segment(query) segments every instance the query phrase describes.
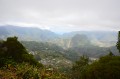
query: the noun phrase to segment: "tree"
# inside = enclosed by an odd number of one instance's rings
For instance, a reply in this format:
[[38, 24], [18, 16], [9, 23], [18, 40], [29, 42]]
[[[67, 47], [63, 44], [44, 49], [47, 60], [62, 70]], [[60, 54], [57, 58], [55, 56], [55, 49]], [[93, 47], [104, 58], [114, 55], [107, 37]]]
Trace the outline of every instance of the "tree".
[[19, 42], [17, 37], [10, 37], [6, 39], [8, 40], [4, 42], [4, 45], [7, 49], [6, 53], [5, 51], [6, 55], [6, 56], [10, 57], [17, 61], [22, 62], [23, 61], [22, 56], [24, 54], [28, 54], [28, 53], [23, 45]]
[[27, 62], [33, 65], [42, 66], [42, 64], [38, 63], [37, 59], [36, 61], [33, 55], [28, 53], [25, 47], [19, 42], [17, 37], [10, 37], [8, 38], [7, 39], [7, 40], [3, 42], [0, 48], [0, 58], [1, 56], [0, 60], [0, 64], [4, 64], [4, 62], [6, 62], [10, 60], [14, 61], [18, 63]]
[[75, 62], [75, 63], [72, 68], [72, 78], [75, 79], [82, 79], [83, 78], [84, 79], [85, 78], [85, 74], [87, 66], [88, 66], [89, 58], [86, 56], [81, 56], [79, 60]]
[[120, 79], [120, 56], [115, 56], [108, 55], [101, 57], [99, 60], [91, 64], [87, 67], [87, 70], [85, 74], [86, 74], [86, 79]]
[[118, 41], [116, 46], [119, 51], [120, 54], [120, 30], [118, 33]]

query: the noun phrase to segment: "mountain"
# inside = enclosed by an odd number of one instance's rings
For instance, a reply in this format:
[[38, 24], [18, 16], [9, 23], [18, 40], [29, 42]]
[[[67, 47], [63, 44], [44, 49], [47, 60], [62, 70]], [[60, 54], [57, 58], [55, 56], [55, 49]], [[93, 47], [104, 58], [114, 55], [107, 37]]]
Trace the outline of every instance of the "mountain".
[[27, 41], [31, 41], [46, 42], [52, 43], [62, 47], [65, 49], [78, 46], [91, 44], [95, 46], [104, 47], [106, 47], [115, 46], [117, 39], [117, 32], [115, 31], [78, 31], [67, 33], [66, 33], [62, 35], [57, 34], [48, 30], [38, 29], [40, 28], [26, 27], [21, 27], [9, 25], [4, 25], [6, 26], [0, 26], [0, 39], [6, 39], [7, 37], [16, 36], [20, 39], [19, 40]]
[[76, 47], [88, 45], [90, 44], [90, 42], [87, 36], [85, 35], [76, 34], [76, 35], [71, 38], [71, 47]]
[[20, 40], [31, 41], [48, 41], [58, 37], [59, 35], [56, 34], [48, 30], [43, 30], [38, 28], [28, 27], [19, 27], [17, 26], [8, 25], [4, 26], [0, 26], [0, 36], [3, 40], [4, 39], [8, 37], [15, 36], [19, 37]]
[[61, 36], [64, 38], [71, 38], [75, 36], [77, 34], [86, 35], [93, 45], [96, 45], [102, 47], [107, 47], [114, 46], [116, 44], [117, 40], [117, 32], [115, 31], [76, 31], [74, 32], [66, 33]]
[[[0, 39], [4, 39], [11, 36], [16, 36], [18, 37], [20, 41], [27, 41], [23, 43], [27, 49], [33, 52], [37, 51], [44, 55], [43, 58], [44, 60], [46, 55], [46, 54], [50, 54], [54, 57], [52, 57], [53, 59], [56, 54], [62, 59], [62, 58], [60, 57], [65, 56], [65, 60], [68, 59], [72, 60], [76, 60], [80, 57], [78, 56], [86, 55], [90, 57], [97, 58], [101, 56], [105, 55], [109, 53], [109, 50], [112, 50], [114, 52], [116, 48], [115, 47], [117, 39], [117, 32], [111, 31], [78, 31], [74, 32], [66, 33], [62, 35], [59, 35], [55, 33], [48, 30], [43, 30], [38, 28], [28, 27], [20, 27], [8, 25], [4, 26], [0, 26]], [[47, 58], [51, 58], [51, 56], [47, 56]], [[112, 48], [110, 47], [113, 46]], [[116, 53], [117, 55], [117, 50]]]

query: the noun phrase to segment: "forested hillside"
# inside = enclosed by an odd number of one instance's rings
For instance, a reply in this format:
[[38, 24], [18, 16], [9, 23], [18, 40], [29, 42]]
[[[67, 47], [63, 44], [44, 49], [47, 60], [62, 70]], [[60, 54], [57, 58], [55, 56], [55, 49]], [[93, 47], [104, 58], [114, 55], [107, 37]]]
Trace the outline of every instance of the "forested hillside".
[[120, 0], [0, 0], [0, 79], [120, 79]]
[[[30, 42], [26, 41], [22, 41], [21, 43], [32, 53], [33, 53], [33, 54], [37, 52], [41, 52], [41, 53], [45, 54], [48, 52], [51, 52], [51, 55], [55, 54], [64, 56], [66, 58], [72, 61], [75, 61], [79, 59], [79, 56], [86, 55], [90, 57], [91, 58], [98, 58], [100, 57], [108, 54], [110, 50], [114, 52], [115, 55], [118, 55], [118, 52], [116, 47], [115, 46], [111, 47], [100, 47], [92, 45], [91, 45], [88, 43], [84, 45], [79, 45], [79, 47], [77, 42], [76, 47], [72, 47], [67, 49], [63, 49], [62, 47], [55, 45], [57, 44], [47, 43], [48, 42], [44, 43], [40, 42], [28, 41]], [[45, 51], [46, 53], [44, 53]]]
[[[74, 33], [67, 37], [66, 36], [57, 35], [49, 31], [45, 31], [41, 30], [40, 35], [39, 37], [39, 29], [35, 29], [30, 32], [31, 31], [29, 30], [33, 28], [23, 28], [16, 27], [12, 29], [7, 27], [1, 27], [0, 48], [0, 78], [3, 79], [8, 79], [12, 78], [19, 79], [32, 79], [30, 78], [37, 79], [120, 79], [120, 67], [119, 69], [120, 63], [120, 58], [119, 54], [120, 46], [120, 33], [119, 31], [118, 37], [118, 41], [116, 45], [116, 47], [114, 44], [108, 45], [105, 43], [106, 46], [103, 46], [97, 45], [92, 37], [87, 34], [80, 34], [82, 33], [74, 34]], [[107, 40], [105, 36], [109, 36], [110, 35], [106, 33], [103, 39], [101, 39], [102, 35], [96, 37], [96, 35], [92, 34], [99, 42], [104, 40], [112, 43], [115, 42], [115, 37], [111, 38], [111, 40]], [[10, 36], [14, 36], [15, 37], [8, 37]], [[96, 44], [93, 44], [93, 40], [94, 42]], [[20, 31], [18, 30], [22, 30], [22, 32]], [[48, 33], [45, 32], [50, 32]], [[110, 41], [112, 40], [113, 42]]]
[[[21, 42], [25, 45], [22, 45], [18, 40], [17, 37], [8, 37], [6, 41], [2, 40], [0, 42], [0, 78], [2, 79], [7, 78], [7, 79], [11, 78], [20, 79], [32, 79], [30, 78], [37, 79], [79, 79], [119, 79], [120, 77], [120, 67], [119, 69], [120, 63], [120, 58], [119, 54], [114, 54], [114, 51], [109, 50], [108, 54], [97, 59], [92, 60], [89, 56], [85, 55], [83, 55], [81, 56], [76, 53], [70, 53], [70, 51], [66, 50], [54, 44], [46, 43], [28, 42]], [[118, 37], [118, 41], [116, 45], [117, 49], [113, 49], [116, 50], [120, 50], [120, 33], [119, 31]], [[71, 57], [74, 57], [75, 54], [79, 57], [77, 60], [78, 61], [72, 61]], [[100, 51], [101, 50], [97, 50], [96, 52]], [[24, 47], [25, 46], [27, 47], [27, 49]], [[74, 51], [76, 50], [71, 50]]]
[[59, 79], [66, 79], [66, 76], [62, 73], [61, 73], [56, 69], [54, 67], [48, 66], [44, 66], [39, 62], [36, 60], [32, 54], [29, 54], [25, 47], [18, 41], [17, 37], [10, 37], [5, 41], [0, 41], [0, 79], [32, 79], [30, 78], [35, 79], [46, 79], [44, 78], [54, 79], [58, 78]]

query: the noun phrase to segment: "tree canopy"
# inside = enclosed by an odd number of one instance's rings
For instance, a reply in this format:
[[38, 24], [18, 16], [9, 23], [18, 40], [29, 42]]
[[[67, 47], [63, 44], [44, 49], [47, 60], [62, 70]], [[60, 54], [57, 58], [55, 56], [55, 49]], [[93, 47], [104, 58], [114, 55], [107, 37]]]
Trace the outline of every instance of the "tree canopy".
[[19, 42], [17, 37], [11, 37], [7, 38], [7, 40], [1, 43], [0, 46], [1, 46], [0, 49], [0, 58], [1, 56], [0, 60], [2, 63], [0, 64], [5, 63], [1, 61], [8, 59], [11, 60], [13, 60], [18, 63], [27, 62], [34, 65], [40, 64], [41, 63], [37, 63], [39, 62], [35, 60], [32, 54], [29, 54], [24, 46]]
[[118, 50], [119, 50], [119, 54], [120, 52], [120, 30], [118, 33], [118, 41], [116, 45]]

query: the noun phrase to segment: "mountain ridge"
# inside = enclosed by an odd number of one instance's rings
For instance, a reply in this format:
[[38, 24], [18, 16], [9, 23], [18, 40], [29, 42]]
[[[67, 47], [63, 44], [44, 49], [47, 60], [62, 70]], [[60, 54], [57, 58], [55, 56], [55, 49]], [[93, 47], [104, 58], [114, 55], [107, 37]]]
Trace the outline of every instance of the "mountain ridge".
[[5, 36], [3, 38], [9, 37], [12, 36], [18, 36], [20, 39], [21, 40], [38, 41], [47, 41], [51, 39], [56, 38], [59, 36], [53, 32], [52, 32], [48, 30], [43, 30], [38, 28], [30, 27], [22, 27], [7, 25], [9, 26], [0, 26], [0, 29], [1, 33], [0, 31], [1, 35]]
[[[0, 26], [0, 38], [3, 39], [7, 38], [8, 37], [16, 36], [20, 39], [18, 40], [27, 41], [33, 41], [44, 42], [48, 42], [56, 44], [64, 48], [67, 48], [71, 47], [71, 41], [74, 37], [75, 35], [79, 34], [81, 35], [85, 35], [91, 43], [91, 44], [96, 45], [102, 47], [107, 47], [114, 46], [116, 44], [117, 38], [117, 32], [115, 31], [77, 31], [66, 33], [65, 33], [62, 35], [57, 34], [49, 30], [44, 30], [39, 28], [33, 27], [21, 27], [10, 25], [6, 25], [4, 26]], [[83, 39], [82, 37], [80, 38], [84, 40], [85, 40], [85, 38]], [[76, 40], [80, 41], [77, 39], [76, 39]]]

